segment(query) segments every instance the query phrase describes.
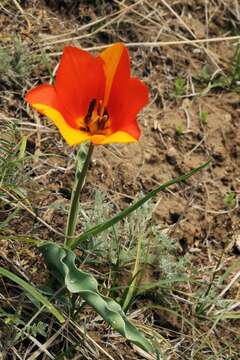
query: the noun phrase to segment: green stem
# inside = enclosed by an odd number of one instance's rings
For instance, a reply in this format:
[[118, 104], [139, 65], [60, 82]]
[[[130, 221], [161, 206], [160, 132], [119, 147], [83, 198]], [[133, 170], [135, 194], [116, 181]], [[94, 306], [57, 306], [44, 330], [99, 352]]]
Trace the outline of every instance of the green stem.
[[142, 243], [142, 235], [140, 235], [137, 242], [137, 247], [136, 258], [134, 267], [132, 275], [131, 283], [130, 284], [122, 307], [124, 312], [126, 312], [127, 311], [130, 304], [134, 295], [138, 281], [139, 268], [140, 262], [141, 253]]
[[[82, 188], [83, 188], [84, 183], [87, 172], [90, 162], [94, 147], [92, 143], [90, 143], [88, 150], [88, 152], [84, 163], [82, 169], [80, 169], [79, 164], [78, 162], [77, 166], [74, 187], [72, 192], [70, 210], [68, 216], [67, 226], [66, 231], [66, 236], [64, 245], [69, 248], [71, 248], [71, 244], [73, 240], [72, 237], [74, 236], [77, 224], [77, 220], [79, 211], [79, 200]], [[78, 153], [77, 161], [79, 162], [79, 155]]]

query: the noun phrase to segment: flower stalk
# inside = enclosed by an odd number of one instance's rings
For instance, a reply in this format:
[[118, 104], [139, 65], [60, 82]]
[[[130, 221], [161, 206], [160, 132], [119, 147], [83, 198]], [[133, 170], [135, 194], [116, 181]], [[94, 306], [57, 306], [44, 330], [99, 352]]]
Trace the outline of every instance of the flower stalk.
[[64, 246], [71, 249], [71, 244], [72, 244], [75, 233], [79, 211], [79, 201], [81, 192], [84, 185], [85, 180], [87, 172], [91, 160], [92, 152], [93, 154], [94, 145], [90, 142], [86, 157], [83, 166], [81, 166], [81, 153], [82, 149], [79, 150], [77, 157], [77, 165], [76, 170], [75, 181], [72, 193], [69, 214], [68, 212], [68, 217], [66, 231], [65, 244], [64, 242]]

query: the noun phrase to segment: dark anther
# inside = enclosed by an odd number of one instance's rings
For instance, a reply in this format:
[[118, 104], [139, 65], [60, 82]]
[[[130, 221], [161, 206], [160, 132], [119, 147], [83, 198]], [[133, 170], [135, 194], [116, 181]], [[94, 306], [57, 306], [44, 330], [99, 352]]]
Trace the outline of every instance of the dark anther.
[[88, 126], [84, 127], [83, 128], [82, 126], [78, 129], [85, 132], [89, 132], [90, 131]]
[[96, 105], [96, 101], [97, 103], [96, 99], [92, 99], [89, 105], [88, 111], [85, 117], [84, 116], [84, 120], [85, 124], [88, 124], [91, 120], [93, 111]]
[[98, 103], [97, 108], [97, 113], [99, 117], [101, 114], [101, 105], [102, 104]]
[[98, 119], [97, 123], [98, 125], [98, 129], [102, 130], [105, 129], [105, 125], [109, 117], [109, 116], [106, 111], [105, 109], [105, 112], [103, 113], [105, 113], [102, 117]]

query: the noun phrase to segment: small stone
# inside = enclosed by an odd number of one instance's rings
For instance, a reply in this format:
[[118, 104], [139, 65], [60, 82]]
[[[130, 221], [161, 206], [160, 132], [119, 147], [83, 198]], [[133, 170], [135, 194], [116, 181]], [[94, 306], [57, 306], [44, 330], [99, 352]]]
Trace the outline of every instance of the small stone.
[[175, 157], [173, 156], [171, 156], [167, 154], [166, 157], [166, 159], [170, 165], [176, 165], [177, 163], [177, 161]]
[[235, 243], [234, 246], [237, 253], [240, 254], [240, 235], [239, 233], [236, 237]]
[[212, 157], [217, 161], [215, 162], [220, 162], [221, 164], [224, 160], [224, 157], [222, 153], [218, 152], [214, 152], [212, 155]]
[[166, 157], [167, 162], [171, 165], [176, 165], [177, 163], [177, 153], [174, 147], [171, 147], [168, 151], [165, 157]]
[[158, 162], [158, 156], [154, 154], [148, 154], [145, 159], [146, 163], [150, 164], [154, 164]]

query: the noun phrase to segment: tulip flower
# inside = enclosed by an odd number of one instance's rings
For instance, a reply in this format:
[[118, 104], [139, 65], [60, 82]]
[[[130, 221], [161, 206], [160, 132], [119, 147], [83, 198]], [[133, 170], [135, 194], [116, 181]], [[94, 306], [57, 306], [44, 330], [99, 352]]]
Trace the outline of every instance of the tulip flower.
[[88, 140], [94, 144], [105, 144], [115, 142], [133, 142], [138, 140], [140, 136], [140, 130], [136, 118], [138, 113], [148, 102], [148, 87], [136, 77], [131, 77], [129, 56], [127, 48], [121, 43], [116, 43], [95, 57], [88, 52], [72, 46], [65, 46], [58, 68], [54, 84], [43, 84], [32, 89], [26, 94], [25, 99], [32, 107], [53, 121], [68, 144], [73, 145], [79, 144]]

